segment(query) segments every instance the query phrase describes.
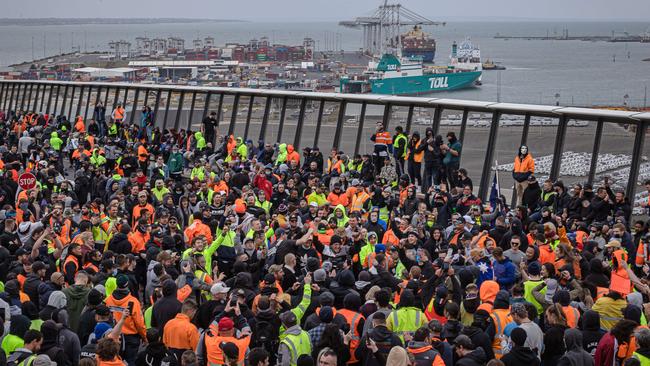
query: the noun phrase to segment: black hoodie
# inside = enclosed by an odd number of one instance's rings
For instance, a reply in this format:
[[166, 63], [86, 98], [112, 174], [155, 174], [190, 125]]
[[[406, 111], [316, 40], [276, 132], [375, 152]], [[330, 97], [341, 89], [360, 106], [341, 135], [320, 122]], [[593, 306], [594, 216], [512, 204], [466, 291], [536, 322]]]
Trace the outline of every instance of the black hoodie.
[[[441, 137], [433, 136], [433, 129], [430, 127], [428, 127], [422, 141], [426, 146], [424, 150], [424, 158], [425, 164], [431, 166], [435, 168], [439, 168], [442, 164], [442, 153], [440, 149], [442, 142]], [[431, 141], [428, 140], [431, 138]]]
[[[403, 346], [401, 339], [387, 328], [385, 325], [379, 325], [368, 332], [368, 334], [362, 338], [359, 346], [355, 351], [356, 358], [362, 361], [362, 366], [381, 366], [386, 365], [386, 361], [392, 347]], [[377, 343], [378, 351], [375, 353], [371, 352], [366, 345], [368, 337]]]
[[484, 348], [479, 347], [474, 350], [460, 359], [456, 362], [456, 366], [481, 366], [485, 365], [488, 360], [483, 349]]
[[541, 362], [536, 353], [527, 347], [523, 347], [515, 346], [510, 351], [510, 352], [503, 356], [501, 360], [506, 366], [538, 366]]
[[519, 250], [525, 253], [528, 247], [528, 241], [526, 233], [523, 230], [523, 225], [521, 221], [517, 218], [513, 218], [511, 222], [511, 226], [509, 231], [505, 233], [499, 243], [499, 247], [500, 247], [505, 251], [511, 248], [510, 241], [515, 234], [521, 238], [521, 244]]
[[592, 310], [588, 310], [583, 314], [582, 319], [582, 330], [583, 346], [584, 350], [591, 354], [593, 356], [595, 356], [596, 350], [599, 342], [606, 332], [600, 328], [600, 317], [598, 313]]
[[110, 241], [107, 248], [116, 254], [128, 254], [132, 252], [132, 246], [128, 239], [127, 235], [120, 232], [118, 232]]
[[163, 297], [158, 300], [153, 306], [152, 312], [151, 325], [158, 328], [162, 339], [164, 326], [167, 322], [175, 317], [181, 310], [182, 304], [177, 298], [177, 284], [172, 280], [167, 280], [163, 282], [162, 287]]
[[468, 327], [464, 327], [461, 334], [467, 335], [475, 346], [483, 348], [485, 352], [487, 359], [494, 359], [494, 352], [492, 347], [492, 343], [487, 333], [480, 328], [476, 326], [470, 326]]
[[[160, 366], [165, 358], [169, 358], [171, 360], [175, 360], [175, 359], [162, 342], [153, 342], [148, 344], [144, 350], [140, 352], [137, 356], [135, 366]], [[172, 362], [169, 366], [179, 364], [176, 362]]]

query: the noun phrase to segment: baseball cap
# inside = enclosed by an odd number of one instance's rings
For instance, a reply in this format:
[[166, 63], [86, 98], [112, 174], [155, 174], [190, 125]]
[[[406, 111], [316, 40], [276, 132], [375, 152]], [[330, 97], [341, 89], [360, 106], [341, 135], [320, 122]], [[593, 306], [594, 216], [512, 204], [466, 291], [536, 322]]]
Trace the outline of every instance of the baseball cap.
[[224, 317], [219, 320], [218, 325], [218, 330], [221, 331], [228, 331], [234, 328], [234, 323], [232, 319], [228, 317]]
[[324, 269], [320, 268], [319, 269], [315, 271], [313, 277], [315, 282], [324, 282], [326, 279], [327, 275]]
[[215, 295], [224, 293], [228, 293], [230, 291], [230, 287], [228, 287], [222, 282], [218, 282], [213, 285], [210, 290], [211, 294]]
[[28, 251], [24, 248], [20, 247], [22, 248], [18, 248], [15, 253], [16, 256], [19, 256], [28, 254]]
[[123, 274], [119, 274], [116, 279], [116, 283], [118, 288], [125, 288], [128, 286], [129, 280], [127, 276]]
[[106, 306], [107, 305], [101, 304], [96, 308], [95, 313], [96, 315], [103, 316], [109, 316], [111, 312], [110, 313], [110, 309]]

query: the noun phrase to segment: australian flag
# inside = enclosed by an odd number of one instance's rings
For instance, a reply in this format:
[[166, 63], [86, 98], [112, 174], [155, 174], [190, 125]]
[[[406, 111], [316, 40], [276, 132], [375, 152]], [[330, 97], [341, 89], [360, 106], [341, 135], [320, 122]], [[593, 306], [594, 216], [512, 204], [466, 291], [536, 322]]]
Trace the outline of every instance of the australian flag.
[[491, 187], [489, 199], [492, 213], [493, 212], [499, 208], [500, 191], [500, 187], [498, 181], [498, 176], [497, 178], [498, 173], [495, 171], [494, 177], [493, 180]]

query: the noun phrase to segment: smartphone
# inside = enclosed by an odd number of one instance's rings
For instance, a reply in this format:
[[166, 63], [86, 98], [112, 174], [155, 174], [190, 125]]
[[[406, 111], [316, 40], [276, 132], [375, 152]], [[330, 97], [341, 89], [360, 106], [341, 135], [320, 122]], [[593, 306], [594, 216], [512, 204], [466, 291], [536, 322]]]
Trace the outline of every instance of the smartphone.
[[134, 302], [130, 301], [129, 303], [128, 301], [128, 309], [130, 314], [132, 314], [133, 310]]

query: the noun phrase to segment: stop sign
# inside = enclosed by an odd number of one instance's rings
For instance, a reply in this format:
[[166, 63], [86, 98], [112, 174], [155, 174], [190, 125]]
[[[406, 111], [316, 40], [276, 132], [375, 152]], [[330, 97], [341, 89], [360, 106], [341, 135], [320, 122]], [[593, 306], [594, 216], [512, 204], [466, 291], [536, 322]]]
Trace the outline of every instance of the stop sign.
[[20, 175], [18, 181], [19, 186], [24, 190], [29, 190], [35, 187], [36, 185], [36, 177], [31, 173], [27, 172]]

